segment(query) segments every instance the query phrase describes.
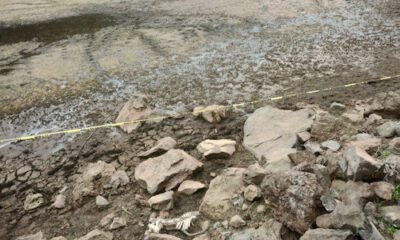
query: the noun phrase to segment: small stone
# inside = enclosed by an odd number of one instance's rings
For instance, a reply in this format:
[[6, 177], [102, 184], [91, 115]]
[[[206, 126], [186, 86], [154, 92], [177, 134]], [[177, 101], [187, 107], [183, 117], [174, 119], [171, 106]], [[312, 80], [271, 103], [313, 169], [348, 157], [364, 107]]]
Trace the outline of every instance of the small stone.
[[376, 129], [379, 135], [379, 136], [388, 138], [393, 137], [396, 133], [396, 129], [399, 128], [400, 124], [399, 122], [389, 121], [381, 125]]
[[40, 207], [44, 202], [43, 195], [39, 193], [34, 194], [32, 193], [26, 197], [24, 204], [24, 209], [27, 210], [31, 210]]
[[202, 142], [197, 146], [197, 150], [202, 154], [204, 158], [221, 157], [228, 157], [232, 155], [236, 150], [236, 141], [227, 139], [221, 139], [219, 140], [206, 140]]
[[110, 180], [110, 184], [114, 189], [119, 187], [120, 185], [123, 186], [129, 183], [130, 180], [125, 171], [121, 170], [120, 170], [118, 171], [117, 171], [112, 175]]
[[224, 228], [227, 229], [228, 229], [229, 225], [229, 222], [226, 220], [221, 223]]
[[246, 224], [246, 222], [238, 215], [233, 216], [230, 220], [229, 225], [235, 228], [239, 228], [245, 226]]
[[303, 132], [300, 132], [296, 134], [297, 136], [297, 137], [301, 143], [304, 143], [308, 141], [311, 137], [311, 136], [310, 132], [306, 131], [301, 131]]
[[28, 235], [17, 237], [16, 240], [46, 240], [46, 239], [43, 234], [42, 231], [40, 231], [35, 234]]
[[147, 96], [142, 94], [136, 93], [129, 100], [123, 107], [120, 112], [115, 122], [133, 122], [131, 123], [120, 126], [125, 132], [130, 133], [140, 127], [142, 123], [140, 122], [134, 122], [134, 121], [142, 119], [151, 115], [152, 111], [149, 105], [150, 102]]
[[316, 228], [318, 229], [310, 229], [299, 239], [302, 240], [325, 240], [323, 239], [330, 240], [345, 240], [350, 239], [353, 235], [352, 231], [346, 230], [326, 229], [320, 228]]
[[395, 187], [391, 184], [387, 182], [381, 181], [379, 182], [375, 182], [371, 184], [370, 185], [375, 194], [382, 199], [387, 200], [392, 200], [392, 194], [395, 189]]
[[212, 177], [216, 177], [218, 175], [214, 172], [210, 172], [210, 176]]
[[64, 194], [60, 194], [56, 196], [55, 199], [54, 203], [52, 205], [54, 208], [61, 209], [65, 207], [66, 201], [66, 196], [62, 195]]
[[100, 226], [104, 227], [108, 225], [112, 222], [115, 217], [115, 213], [113, 212], [109, 214], [102, 218], [100, 222]]
[[125, 227], [127, 225], [126, 223], [126, 219], [123, 217], [115, 217], [109, 228], [111, 230], [113, 230]]
[[331, 188], [322, 195], [320, 199], [322, 203], [322, 204], [327, 211], [330, 212], [334, 211], [334, 210], [339, 202], [341, 201], [337, 200], [340, 198], [339, 194], [332, 188]]
[[197, 181], [187, 180], [183, 182], [182, 182], [179, 187], [177, 191], [179, 193], [185, 195], [191, 195], [201, 189], [202, 189], [206, 188], [205, 184], [202, 183]]
[[244, 181], [248, 183], [252, 183], [258, 185], [261, 183], [267, 173], [265, 169], [260, 166], [260, 165], [256, 163], [249, 166], [243, 173]]
[[206, 107], [202, 107], [202, 106], [194, 108], [193, 113], [194, 117], [202, 116], [204, 120], [205, 120], [210, 123], [217, 123], [228, 117], [229, 112], [227, 107], [222, 105], [211, 105]]
[[110, 204], [108, 200], [101, 196], [97, 196], [96, 199], [96, 205], [99, 207], [104, 207]]
[[377, 212], [377, 208], [375, 204], [373, 202], [369, 202], [365, 205], [364, 210], [365, 214], [367, 214], [369, 216], [375, 216]]
[[366, 133], [360, 133], [355, 136], [357, 141], [361, 141], [366, 140], [373, 138], [374, 138], [374, 136]]
[[148, 200], [148, 204], [154, 209], [159, 210], [168, 210], [172, 208], [173, 206], [173, 196], [174, 192], [173, 191], [169, 191], [164, 193], [156, 195], [152, 197]]
[[382, 117], [376, 114], [373, 114], [369, 115], [365, 123], [364, 122], [364, 126], [368, 126], [372, 124], [378, 123], [381, 119], [382, 121]]
[[250, 185], [246, 187], [244, 191], [244, 198], [249, 201], [251, 202], [253, 201], [257, 198], [261, 197], [261, 189], [258, 187], [254, 185]]
[[242, 210], [245, 211], [249, 208], [249, 204], [248, 206], [245, 202], [242, 206]]
[[263, 204], [259, 205], [258, 205], [256, 209], [256, 212], [260, 214], [263, 213], [267, 212], [266, 211], [266, 209], [265, 205], [261, 205]]
[[332, 140], [328, 140], [324, 142], [320, 145], [324, 148], [329, 149], [335, 152], [339, 150], [341, 146], [337, 141]]
[[346, 110], [346, 106], [342, 104], [337, 102], [333, 102], [330, 106], [330, 107], [329, 111], [334, 114], [339, 115], [343, 114]]
[[314, 142], [308, 141], [308, 142], [304, 144], [304, 146], [306, 149], [308, 151], [314, 154], [315, 155], [320, 155], [322, 151], [322, 150], [319, 144]]
[[154, 157], [154, 156], [162, 154], [175, 147], [177, 143], [176, 142], [173, 138], [169, 137], [166, 137], [159, 140], [154, 147], [145, 152], [139, 154], [139, 157]]

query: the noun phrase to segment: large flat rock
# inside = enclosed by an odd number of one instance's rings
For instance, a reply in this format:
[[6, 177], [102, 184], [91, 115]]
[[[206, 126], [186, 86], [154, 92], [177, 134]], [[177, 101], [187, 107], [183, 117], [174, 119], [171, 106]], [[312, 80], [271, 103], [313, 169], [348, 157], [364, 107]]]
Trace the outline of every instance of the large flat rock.
[[288, 156], [287, 155], [296, 151], [293, 147], [297, 141], [296, 133], [304, 131], [310, 128], [313, 122], [312, 118], [313, 114], [310, 110], [306, 109], [295, 111], [277, 109], [270, 106], [266, 106], [255, 111], [247, 120], [244, 127], [244, 138], [243, 145], [260, 160], [264, 157], [269, 162], [275, 162], [283, 159], [287, 160]]
[[182, 182], [196, 170], [202, 167], [202, 163], [182, 150], [173, 149], [158, 157], [148, 159], [137, 166], [135, 170], [135, 178], [142, 187], [147, 189], [150, 194], [154, 194], [162, 189], [170, 190]]

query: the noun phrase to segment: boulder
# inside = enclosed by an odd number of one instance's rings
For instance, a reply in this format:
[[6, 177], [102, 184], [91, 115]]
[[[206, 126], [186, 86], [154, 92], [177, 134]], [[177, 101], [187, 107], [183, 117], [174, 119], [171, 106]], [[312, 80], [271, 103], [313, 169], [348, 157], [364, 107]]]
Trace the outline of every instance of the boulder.
[[28, 211], [39, 207], [43, 205], [44, 201], [43, 195], [39, 193], [32, 193], [28, 194], [24, 202], [24, 209]]
[[379, 182], [375, 182], [371, 184], [370, 184], [372, 189], [377, 196], [382, 199], [387, 200], [392, 200], [392, 194], [396, 188], [390, 183], [382, 181], [381, 181]]
[[380, 213], [385, 221], [390, 224], [397, 228], [400, 228], [400, 206], [388, 206], [380, 208]]
[[218, 123], [227, 118], [229, 113], [229, 109], [225, 106], [221, 105], [212, 105], [205, 107], [201, 106], [194, 108], [193, 113], [194, 116], [197, 117], [201, 116], [203, 119], [210, 123]]
[[163, 189], [170, 190], [182, 182], [195, 171], [202, 168], [203, 164], [199, 161], [181, 150], [173, 149], [160, 156], [146, 160], [138, 165], [135, 170], [135, 178], [140, 186], [147, 189], [150, 194], [153, 194]]
[[326, 240], [349, 240], [353, 239], [353, 234], [351, 231], [347, 230], [340, 230], [330, 229], [319, 228], [315, 229], [310, 229], [299, 239], [302, 240], [319, 240], [317, 239]]
[[250, 185], [246, 187], [244, 191], [244, 198], [247, 200], [252, 202], [253, 201], [257, 198], [261, 197], [261, 189], [255, 185]]
[[154, 209], [159, 210], [170, 210], [173, 206], [173, 197], [174, 193], [173, 191], [169, 191], [164, 193], [156, 195], [152, 197], [148, 200], [148, 204]]
[[232, 155], [235, 152], [236, 148], [236, 141], [227, 139], [222, 139], [218, 140], [206, 140], [202, 142], [197, 146], [197, 150], [202, 154], [204, 158], [221, 157], [228, 157]]
[[177, 143], [176, 142], [173, 138], [169, 137], [165, 137], [165, 138], [160, 139], [156, 144], [155, 146], [148, 150], [138, 155], [140, 157], [152, 157], [160, 155], [172, 149], [176, 146]]
[[329, 149], [335, 152], [339, 150], [341, 146], [337, 141], [332, 140], [328, 140], [323, 142], [322, 141], [321, 145], [323, 148], [328, 149]]
[[364, 180], [369, 181], [382, 179], [384, 176], [384, 171], [383, 164], [377, 161], [364, 150], [358, 147], [354, 146], [347, 149], [344, 153], [344, 157], [347, 163], [347, 169], [346, 174], [348, 179], [357, 180]]
[[117, 123], [124, 122], [130, 122], [129, 124], [125, 124], [119, 127], [124, 131], [130, 133], [138, 128], [141, 124], [141, 122], [135, 122], [151, 115], [152, 111], [149, 105], [149, 100], [147, 96], [140, 94], [134, 94], [129, 100], [123, 107], [118, 116], [116, 120]]
[[264, 194], [264, 198], [270, 202], [275, 218], [286, 225], [288, 228], [301, 234], [307, 231], [314, 222], [317, 214], [318, 202], [323, 192], [323, 188], [319, 183], [315, 174], [304, 172], [294, 171], [286, 171], [288, 172], [267, 174], [261, 185]]
[[84, 236], [80, 238], [76, 239], [77, 240], [112, 240], [113, 238], [113, 234], [109, 232], [105, 232], [97, 229], [95, 229]]
[[243, 174], [244, 181], [250, 184], [251, 183], [258, 185], [261, 183], [265, 176], [267, 172], [266, 170], [257, 163], [255, 164], [249, 165]]
[[223, 171], [222, 174], [213, 179], [210, 184], [209, 188], [206, 193], [202, 201], [200, 208], [200, 212], [207, 217], [211, 219], [216, 220], [226, 219], [230, 212], [233, 207], [232, 199], [237, 195], [241, 193], [241, 189], [244, 187], [243, 178], [243, 173], [245, 169], [241, 168], [228, 168]]
[[181, 183], [177, 191], [180, 194], [187, 195], [191, 195], [198, 191], [198, 190], [206, 188], [206, 185], [200, 182], [191, 180], [185, 180], [185, 181]]
[[277, 109], [270, 106], [267, 106], [256, 110], [246, 121], [244, 128], [244, 138], [243, 143], [244, 147], [256, 156], [256, 158], [260, 160], [265, 159], [269, 163], [279, 161], [283, 159], [289, 160], [288, 155], [297, 151], [293, 148], [297, 142], [297, 133], [302, 132], [310, 128], [313, 122], [312, 117], [313, 113], [309, 110], [306, 109], [295, 111]]
[[246, 222], [238, 215], [236, 215], [232, 217], [229, 222], [229, 225], [234, 228], [238, 228], [242, 227], [246, 225]]
[[16, 240], [46, 240], [46, 239], [43, 234], [42, 231], [40, 231], [34, 234], [22, 236], [16, 238]]

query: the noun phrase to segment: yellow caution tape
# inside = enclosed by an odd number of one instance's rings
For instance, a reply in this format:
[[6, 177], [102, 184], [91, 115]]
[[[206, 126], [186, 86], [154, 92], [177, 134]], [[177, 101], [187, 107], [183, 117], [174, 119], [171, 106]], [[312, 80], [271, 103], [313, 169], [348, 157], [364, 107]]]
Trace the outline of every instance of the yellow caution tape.
[[[2, 139], [0, 140], [0, 144], [8, 142], [20, 141], [31, 140], [39, 138], [49, 137], [54, 135], [69, 134], [75, 134], [80, 132], [93, 130], [103, 128], [117, 127], [129, 124], [145, 122], [150, 121], [162, 120], [172, 116], [159, 116], [147, 118], [131, 121], [112, 123], [105, 124], [88, 127], [72, 129], [39, 134], [34, 135], [22, 136], [12, 138]], [[242, 107], [248, 105], [269, 101], [276, 101], [288, 98], [304, 95], [309, 95], [321, 92], [324, 92], [342, 88], [347, 88], [369, 83], [387, 80], [395, 79], [400, 77], [400, 75], [393, 76], [387, 76], [367, 81], [357, 82], [347, 84], [340, 86], [308, 91], [299, 93], [295, 93], [256, 100], [255, 101], [238, 103], [225, 106], [221, 106], [221, 108], [238, 107]], [[203, 109], [193, 112], [184, 112], [179, 114], [181, 117], [188, 114], [210, 112], [218, 109]]]

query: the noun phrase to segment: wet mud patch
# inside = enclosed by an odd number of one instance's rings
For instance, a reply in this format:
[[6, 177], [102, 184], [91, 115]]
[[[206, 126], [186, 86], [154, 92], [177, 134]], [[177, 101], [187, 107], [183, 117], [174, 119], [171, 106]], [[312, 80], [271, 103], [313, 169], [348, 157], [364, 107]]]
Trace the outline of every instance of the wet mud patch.
[[0, 45], [17, 43], [22, 42], [35, 40], [47, 44], [67, 38], [73, 35], [82, 34], [86, 34], [95, 32], [102, 28], [115, 25], [116, 21], [113, 17], [100, 14], [88, 14], [84, 15], [74, 16], [64, 18], [54, 19], [50, 21], [40, 22], [25, 25], [5, 26], [0, 26]]

